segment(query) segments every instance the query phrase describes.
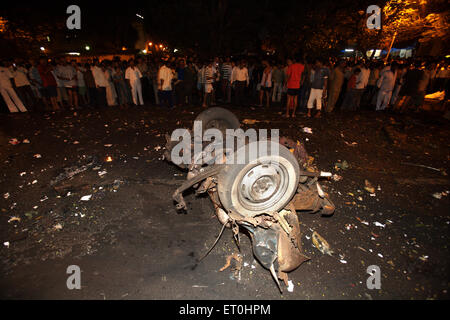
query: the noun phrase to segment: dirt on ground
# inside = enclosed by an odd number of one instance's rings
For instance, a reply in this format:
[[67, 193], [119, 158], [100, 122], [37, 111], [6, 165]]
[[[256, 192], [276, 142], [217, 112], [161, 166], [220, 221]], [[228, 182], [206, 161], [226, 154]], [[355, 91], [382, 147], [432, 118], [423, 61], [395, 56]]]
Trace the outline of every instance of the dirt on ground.
[[[322, 181], [322, 185], [336, 206], [335, 214], [329, 217], [299, 212], [303, 250], [311, 259], [289, 274], [294, 286], [293, 292], [280, 293], [269, 273], [253, 259], [249, 237], [242, 233], [240, 247], [244, 264], [239, 273], [233, 270], [234, 264], [220, 272], [228, 256], [239, 251], [228, 228], [212, 251], [202, 262], [197, 261], [213, 244], [221, 228], [208, 197], [196, 197], [192, 191], [185, 194], [189, 209], [184, 214], [176, 211], [171, 195], [186, 178], [186, 173], [163, 159], [164, 135], [178, 128], [190, 128], [201, 107], [188, 107], [169, 110], [161, 107], [147, 106], [123, 110], [113, 107], [54, 113], [0, 115], [0, 271], [0, 298], [9, 299], [449, 299], [449, 275], [450, 174], [449, 121], [436, 113], [397, 114], [366, 111], [326, 115], [320, 119], [309, 119], [301, 115], [293, 119], [282, 118], [282, 107], [263, 108], [226, 106], [244, 123], [242, 127], [281, 129], [279, 134], [304, 143], [317, 168], [333, 173], [333, 178]], [[81, 290], [69, 290], [66, 285], [67, 269], [72, 264], [81, 268]], [[372, 265], [380, 266], [381, 274], [381, 289], [367, 289], [367, 268]], [[326, 239], [334, 253], [326, 256], [312, 245], [311, 235], [315, 231]]]

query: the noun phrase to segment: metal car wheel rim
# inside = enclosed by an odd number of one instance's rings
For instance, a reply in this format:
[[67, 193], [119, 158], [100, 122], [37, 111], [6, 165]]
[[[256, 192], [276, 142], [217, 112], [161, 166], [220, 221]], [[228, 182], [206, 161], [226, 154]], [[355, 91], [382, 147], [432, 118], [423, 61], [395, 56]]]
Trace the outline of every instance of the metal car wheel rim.
[[256, 211], [267, 209], [273, 206], [282, 199], [288, 188], [289, 180], [288, 170], [281, 163], [261, 163], [249, 169], [243, 176], [237, 184], [238, 190], [238, 200], [243, 207], [249, 210]]

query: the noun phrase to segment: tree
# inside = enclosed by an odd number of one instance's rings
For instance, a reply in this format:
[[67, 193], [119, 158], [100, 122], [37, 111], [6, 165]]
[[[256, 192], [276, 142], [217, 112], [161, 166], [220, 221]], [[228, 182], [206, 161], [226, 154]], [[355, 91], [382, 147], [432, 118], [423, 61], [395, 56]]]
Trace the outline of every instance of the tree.
[[448, 1], [438, 0], [430, 1], [430, 4], [425, 0], [389, 0], [383, 8], [383, 13], [384, 17], [383, 22], [382, 43], [386, 46], [394, 37], [396, 41], [406, 41], [417, 40], [421, 42], [426, 42], [436, 38], [448, 40], [449, 18]]

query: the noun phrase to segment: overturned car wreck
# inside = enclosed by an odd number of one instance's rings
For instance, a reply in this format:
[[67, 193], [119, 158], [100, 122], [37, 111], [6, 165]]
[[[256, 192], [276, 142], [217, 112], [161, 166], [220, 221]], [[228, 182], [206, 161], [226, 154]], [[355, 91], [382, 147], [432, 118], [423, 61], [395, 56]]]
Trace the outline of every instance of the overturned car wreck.
[[[254, 255], [261, 265], [270, 271], [281, 292], [280, 279], [288, 286], [287, 272], [293, 271], [309, 258], [302, 253], [300, 228], [297, 215], [298, 211], [330, 215], [334, 213], [335, 207], [319, 185], [319, 178], [330, 174], [311, 170], [308, 156], [302, 144], [283, 137], [279, 139], [261, 139], [253, 141], [240, 130], [240, 123], [236, 116], [226, 109], [215, 107], [206, 110], [197, 116], [194, 123], [194, 131], [187, 130], [176, 139], [167, 135], [165, 158], [182, 168], [188, 170], [187, 179], [172, 195], [178, 210], [186, 210], [183, 192], [191, 187], [195, 188], [197, 194], [208, 194], [213, 204], [218, 219], [223, 226], [222, 231], [226, 227], [231, 228], [238, 244], [240, 228], [246, 229], [251, 238]], [[200, 126], [204, 135], [200, 136], [195, 134], [195, 126]], [[207, 135], [214, 132], [214, 140]], [[222, 135], [225, 139], [216, 139]]]

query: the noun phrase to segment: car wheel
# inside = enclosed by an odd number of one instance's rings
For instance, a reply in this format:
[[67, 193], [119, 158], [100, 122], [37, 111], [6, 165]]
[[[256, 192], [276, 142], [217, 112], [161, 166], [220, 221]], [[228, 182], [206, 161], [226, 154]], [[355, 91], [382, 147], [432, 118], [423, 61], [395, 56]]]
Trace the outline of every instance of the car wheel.
[[194, 121], [202, 121], [202, 128], [203, 132], [208, 129], [212, 128], [216, 128], [220, 130], [225, 133], [225, 129], [237, 129], [240, 127], [240, 123], [237, 117], [233, 113], [226, 109], [219, 107], [213, 107], [207, 109], [199, 114]]
[[[296, 193], [299, 181], [299, 165], [297, 160], [287, 148], [275, 142], [268, 140], [252, 142], [238, 149], [233, 155], [231, 164], [225, 164], [224, 167], [218, 175], [218, 181], [217, 185], [219, 197], [222, 204], [227, 211], [233, 211], [247, 217], [252, 217], [264, 213], [278, 211], [282, 209], [286, 206]], [[245, 161], [238, 164], [239, 156], [241, 160], [245, 154]], [[262, 150], [268, 150], [264, 154]]]

